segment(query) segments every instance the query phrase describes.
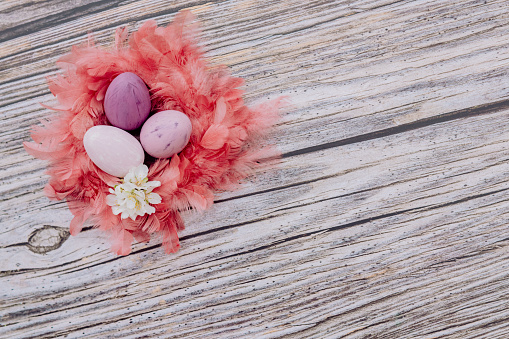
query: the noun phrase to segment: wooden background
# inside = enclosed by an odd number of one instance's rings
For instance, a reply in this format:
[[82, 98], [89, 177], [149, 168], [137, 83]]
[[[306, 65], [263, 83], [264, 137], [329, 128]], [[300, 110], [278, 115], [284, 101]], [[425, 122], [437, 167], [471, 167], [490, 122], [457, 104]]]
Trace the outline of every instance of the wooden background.
[[[507, 0], [288, 0], [214, 0], [210, 1], [126, 0], [1, 0], [0, 11], [0, 338], [277, 338], [509, 338], [509, 88], [509, 4]], [[85, 41], [90, 30], [103, 45], [111, 45], [115, 28], [128, 24], [131, 31], [150, 18], [167, 25], [178, 11], [190, 8], [201, 22], [203, 44], [212, 63], [229, 65], [234, 75], [245, 78], [248, 104], [287, 94], [294, 105], [285, 111], [273, 138], [284, 155], [279, 167], [262, 170], [238, 191], [218, 195], [212, 210], [202, 214], [186, 213], [180, 252], [167, 256], [157, 242], [134, 245], [133, 254], [120, 258], [110, 253], [108, 236], [90, 227], [76, 237], [68, 237], [71, 215], [64, 203], [50, 202], [43, 194], [45, 163], [26, 154], [21, 143], [29, 139], [29, 127], [50, 112], [37, 103], [54, 104], [44, 78], [57, 72], [54, 61], [76, 44]]]

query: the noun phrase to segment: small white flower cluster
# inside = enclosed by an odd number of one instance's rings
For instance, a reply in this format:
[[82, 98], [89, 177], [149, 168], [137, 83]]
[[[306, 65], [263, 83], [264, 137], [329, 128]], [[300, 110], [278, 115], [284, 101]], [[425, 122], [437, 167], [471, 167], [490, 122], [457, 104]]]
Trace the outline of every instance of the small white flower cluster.
[[135, 168], [132, 168], [122, 181], [122, 183], [114, 186], [114, 189], [110, 188], [108, 192], [113, 193], [107, 196], [107, 204], [112, 207], [113, 215], [121, 214], [121, 219], [125, 219], [129, 217], [133, 220], [138, 216], [142, 216], [146, 214], [151, 214], [155, 212], [155, 208], [149, 204], [157, 204], [161, 202], [161, 198], [158, 194], [151, 191], [162, 184], [158, 181], [148, 181], [148, 167], [142, 164]]

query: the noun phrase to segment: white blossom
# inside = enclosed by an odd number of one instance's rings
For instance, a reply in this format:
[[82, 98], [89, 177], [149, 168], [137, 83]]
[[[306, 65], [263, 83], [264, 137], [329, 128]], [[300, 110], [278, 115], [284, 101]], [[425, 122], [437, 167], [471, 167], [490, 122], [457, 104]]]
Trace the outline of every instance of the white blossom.
[[107, 196], [107, 204], [112, 207], [113, 214], [117, 215], [120, 214], [122, 219], [130, 218], [134, 221], [137, 216], [142, 216], [146, 214], [151, 214], [155, 212], [155, 208], [150, 204], [157, 204], [161, 202], [161, 198], [158, 194], [151, 191], [162, 184], [158, 181], [148, 181], [148, 167], [142, 164], [137, 167], [132, 168], [120, 183], [109, 189], [110, 195]]

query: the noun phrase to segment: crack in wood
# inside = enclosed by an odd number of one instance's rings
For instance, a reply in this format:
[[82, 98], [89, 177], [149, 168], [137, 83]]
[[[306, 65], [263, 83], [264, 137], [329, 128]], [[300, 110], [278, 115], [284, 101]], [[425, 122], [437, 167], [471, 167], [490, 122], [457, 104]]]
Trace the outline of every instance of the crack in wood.
[[386, 137], [411, 131], [437, 124], [465, 118], [495, 113], [509, 108], [509, 99], [506, 99], [498, 101], [458, 110], [447, 113], [426, 118], [405, 124], [388, 128], [335, 141], [319, 145], [309, 147], [289, 152], [282, 154], [282, 158], [286, 158], [337, 147], [363, 142]]
[[248, 197], [260, 194], [265, 194], [282, 190], [284, 189], [296, 187], [317, 182], [323, 180], [335, 178], [345, 173], [341, 173], [339, 174], [334, 174], [320, 177], [309, 180], [303, 181], [298, 182], [281, 186], [271, 188], [264, 190], [257, 191], [231, 197], [222, 199], [215, 200], [214, 202], [215, 204], [229, 201]]
[[[211, 260], [206, 263], [227, 259], [245, 254], [249, 254], [272, 247], [279, 244], [288, 242], [302, 238], [317, 235], [326, 232], [332, 232], [357, 226], [379, 220], [411, 212], [420, 212], [433, 210], [457, 204], [495, 194], [500, 193], [505, 191], [509, 191], [509, 188], [508, 188], [498, 190], [480, 194], [437, 205], [431, 205], [412, 208], [393, 212], [359, 220], [325, 229], [301, 234], [287, 238], [281, 239], [270, 244], [262, 246], [234, 254]], [[187, 266], [186, 268], [192, 267], [197, 265], [193, 265], [191, 266]], [[203, 262], [198, 265], [204, 264]]]

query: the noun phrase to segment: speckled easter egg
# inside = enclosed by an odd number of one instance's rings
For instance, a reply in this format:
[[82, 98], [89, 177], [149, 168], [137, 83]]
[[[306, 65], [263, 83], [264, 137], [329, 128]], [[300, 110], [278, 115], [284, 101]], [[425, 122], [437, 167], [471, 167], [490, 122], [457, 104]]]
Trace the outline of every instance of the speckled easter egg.
[[192, 125], [190, 120], [184, 113], [173, 110], [169, 110], [159, 112], [150, 117], [143, 125], [140, 135], [140, 141], [145, 151], [152, 156], [156, 158], [168, 158], [182, 151], [189, 141], [192, 129]]
[[139, 128], [147, 118], [150, 112], [151, 104], [149, 91], [146, 85], [140, 77], [133, 73], [126, 72], [119, 75], [112, 81], [107, 89], [104, 100], [104, 108], [105, 114], [108, 120], [112, 125], [125, 130], [133, 130]]
[[83, 141], [85, 150], [92, 161], [96, 165], [105, 172], [116, 177], [124, 177], [132, 167], [136, 167], [143, 163], [145, 154], [141, 145], [135, 137], [123, 130], [112, 126], [102, 125], [98, 125], [91, 128], [85, 133]]

